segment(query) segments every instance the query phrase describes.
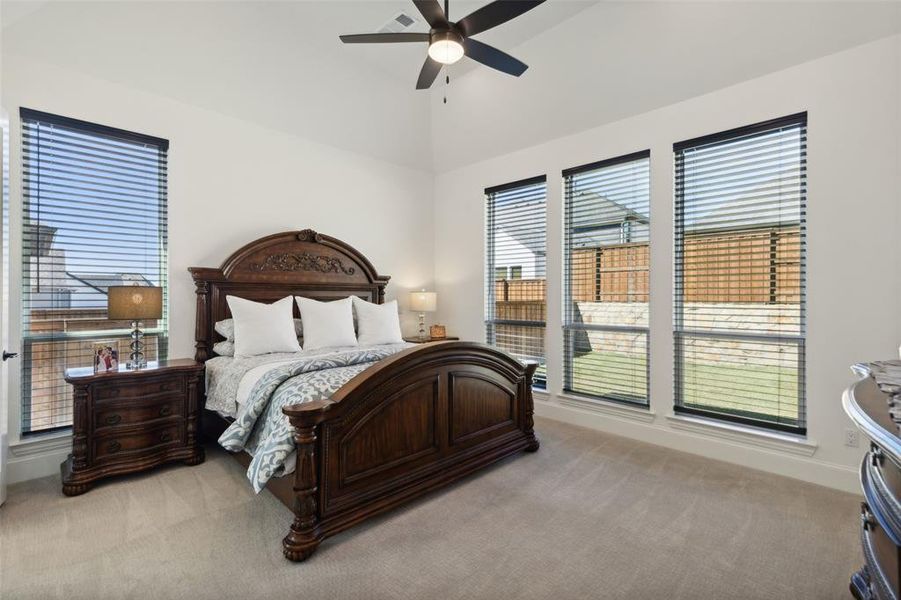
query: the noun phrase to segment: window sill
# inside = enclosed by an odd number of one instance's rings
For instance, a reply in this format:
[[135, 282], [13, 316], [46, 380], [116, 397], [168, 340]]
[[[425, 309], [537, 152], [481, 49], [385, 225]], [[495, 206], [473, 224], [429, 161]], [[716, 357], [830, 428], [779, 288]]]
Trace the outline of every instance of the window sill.
[[63, 431], [27, 438], [10, 445], [9, 450], [11, 458], [24, 458], [45, 453], [71, 449], [72, 441], [72, 432], [71, 431]]
[[533, 397], [543, 401], [547, 401], [551, 398], [549, 392], [545, 389], [540, 389], [532, 388], [532, 393]]
[[646, 423], [650, 423], [654, 421], [656, 417], [656, 413], [649, 409], [596, 399], [590, 399], [574, 395], [564, 394], [558, 394], [557, 398], [560, 404], [606, 415]]
[[667, 419], [671, 427], [680, 430], [715, 437], [729, 441], [739, 442], [761, 448], [794, 454], [800, 456], [811, 457], [818, 449], [817, 443], [800, 436], [784, 433], [766, 431], [700, 417], [672, 414], [668, 414]]

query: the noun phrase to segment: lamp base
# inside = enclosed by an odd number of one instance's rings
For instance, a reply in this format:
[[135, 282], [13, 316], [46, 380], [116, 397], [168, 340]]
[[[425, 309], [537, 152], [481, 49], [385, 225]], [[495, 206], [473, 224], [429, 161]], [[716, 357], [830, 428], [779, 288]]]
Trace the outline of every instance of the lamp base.
[[137, 321], [132, 322], [133, 330], [131, 335], [132, 341], [130, 345], [131, 351], [129, 360], [126, 364], [126, 369], [131, 370], [138, 370], [147, 366], [143, 350], [144, 345], [143, 340], [144, 335], [140, 328], [141, 323]]
[[425, 314], [423, 313], [419, 313], [419, 340], [425, 340], [429, 338], [426, 334], [424, 322]]

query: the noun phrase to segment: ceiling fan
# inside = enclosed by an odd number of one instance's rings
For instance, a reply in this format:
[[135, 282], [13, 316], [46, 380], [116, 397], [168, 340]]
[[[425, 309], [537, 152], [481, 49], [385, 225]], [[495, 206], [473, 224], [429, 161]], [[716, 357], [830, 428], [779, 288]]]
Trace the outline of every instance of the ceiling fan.
[[416, 89], [429, 89], [444, 65], [453, 64], [465, 56], [492, 68], [518, 77], [528, 68], [526, 64], [495, 48], [470, 37], [507, 22], [542, 4], [546, 0], [496, 0], [473, 12], [457, 22], [451, 22], [448, 18], [449, 11], [448, 0], [445, 0], [443, 11], [438, 0], [412, 0], [431, 28], [428, 33], [416, 33], [408, 32], [341, 35], [340, 40], [345, 43], [382, 43], [425, 42], [429, 44], [427, 57], [418, 77]]

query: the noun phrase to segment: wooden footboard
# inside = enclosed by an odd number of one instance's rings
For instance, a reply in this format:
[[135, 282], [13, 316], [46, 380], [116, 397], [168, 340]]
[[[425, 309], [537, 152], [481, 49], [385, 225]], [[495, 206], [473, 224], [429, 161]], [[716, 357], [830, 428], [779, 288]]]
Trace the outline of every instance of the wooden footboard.
[[521, 450], [534, 451], [540, 446], [533, 430], [533, 405], [531, 383], [536, 364], [525, 366], [505, 354], [482, 344], [463, 342], [445, 342], [417, 346], [378, 363], [343, 386], [328, 403], [320, 401], [283, 408], [295, 430], [297, 462], [294, 478], [294, 520], [283, 542], [284, 555], [293, 562], [308, 559], [322, 540], [363, 520], [451, 482]]

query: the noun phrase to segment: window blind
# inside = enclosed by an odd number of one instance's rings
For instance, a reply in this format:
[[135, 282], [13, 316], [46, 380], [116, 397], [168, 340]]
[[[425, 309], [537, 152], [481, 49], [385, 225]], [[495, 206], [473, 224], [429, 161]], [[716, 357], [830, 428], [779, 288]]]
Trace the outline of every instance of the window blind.
[[95, 342], [108, 342], [118, 349], [122, 360], [127, 359], [130, 323], [107, 320], [107, 287], [115, 285], [151, 285], [164, 287], [163, 319], [145, 323], [145, 353], [150, 361], [166, 357], [167, 321], [167, 141], [161, 139], [22, 108], [20, 112], [22, 132], [23, 217], [22, 222], [22, 433], [27, 434], [72, 426], [72, 391], [62, 378], [67, 368], [93, 366]]
[[805, 434], [805, 307], [806, 113], [675, 144], [675, 365], [676, 411]]
[[649, 150], [564, 171], [565, 230], [564, 235], [564, 391], [595, 398], [648, 405], [648, 367], [649, 236], [650, 214]]
[[539, 362], [539, 367], [534, 379], [534, 386], [546, 387], [545, 346], [546, 300], [546, 178], [542, 176], [485, 190], [487, 211], [486, 220], [486, 341], [522, 360]]

